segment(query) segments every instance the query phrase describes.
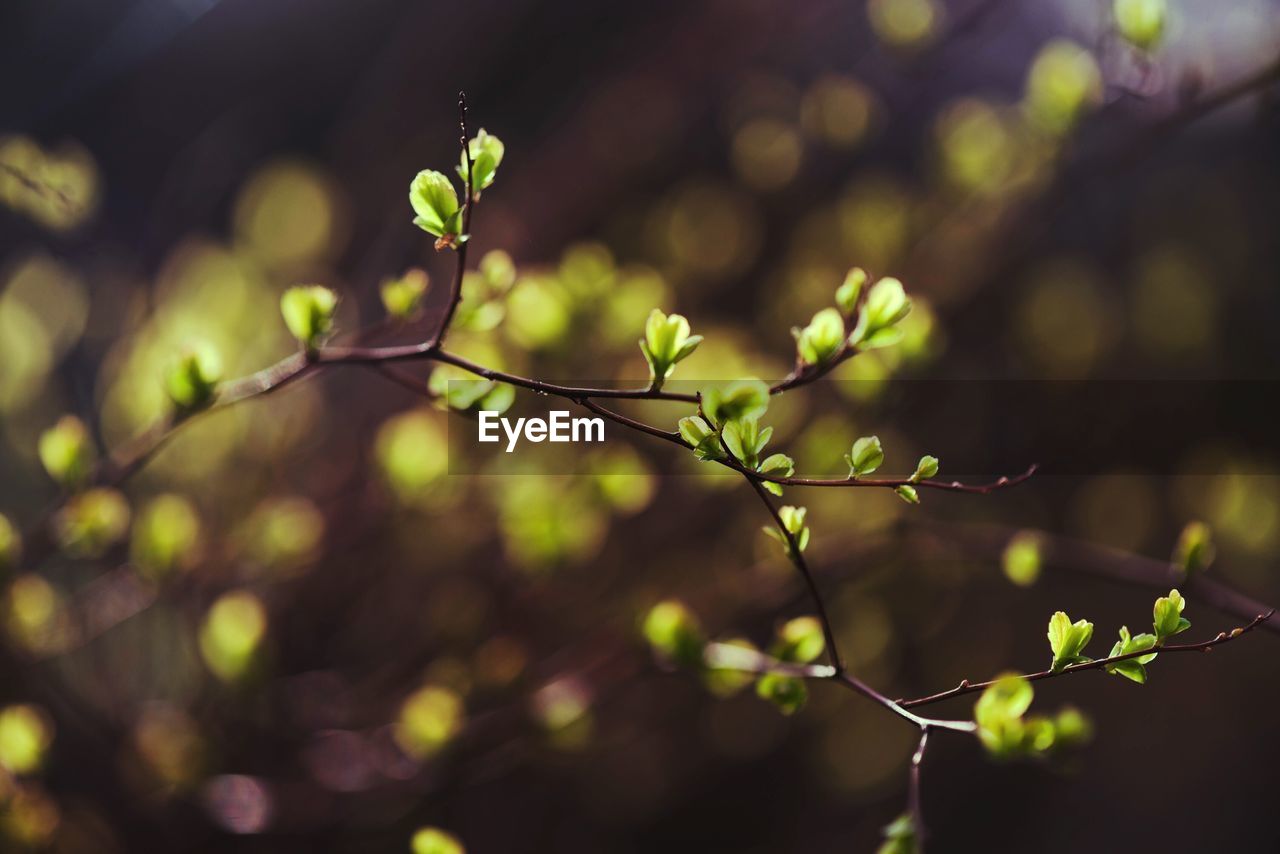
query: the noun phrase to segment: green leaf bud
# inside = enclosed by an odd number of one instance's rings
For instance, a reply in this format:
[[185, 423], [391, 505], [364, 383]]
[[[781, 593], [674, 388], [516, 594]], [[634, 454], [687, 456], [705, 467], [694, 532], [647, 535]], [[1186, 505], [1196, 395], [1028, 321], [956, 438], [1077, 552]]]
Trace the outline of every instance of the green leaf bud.
[[1187, 630], [1191, 625], [1189, 621], [1181, 616], [1183, 610], [1185, 606], [1185, 600], [1177, 589], [1171, 589], [1168, 596], [1158, 598], [1155, 602], [1153, 610], [1153, 627], [1157, 642], [1161, 644], [1168, 638]]
[[850, 345], [865, 350], [888, 346], [898, 341], [902, 336], [902, 330], [896, 326], [910, 312], [912, 305], [900, 281], [896, 278], [886, 277], [876, 282], [868, 291], [867, 298], [854, 329], [849, 338]]
[[713, 425], [722, 426], [730, 421], [753, 417], [758, 418], [766, 413], [770, 398], [769, 387], [761, 381], [752, 379], [735, 381], [719, 386], [713, 386], [704, 392], [702, 398], [702, 410]]
[[190, 413], [203, 409], [212, 403], [222, 376], [221, 361], [216, 351], [209, 345], [199, 345], [184, 353], [165, 377], [165, 388], [170, 399], [180, 413]]
[[657, 655], [667, 661], [686, 666], [701, 667], [706, 640], [698, 620], [686, 606], [676, 600], [667, 600], [657, 604], [650, 609], [642, 624], [642, 633]]
[[[1119, 639], [1113, 646], [1107, 657], [1114, 657], [1138, 652], [1154, 648], [1157, 642], [1156, 635], [1145, 633], [1133, 637], [1125, 625], [1119, 629]], [[1152, 653], [1108, 665], [1104, 668], [1108, 673], [1121, 675], [1140, 684], [1145, 683], [1147, 676], [1145, 666], [1156, 658], [1156, 654]]]
[[429, 285], [429, 276], [423, 269], [412, 268], [397, 278], [390, 278], [383, 281], [380, 288], [381, 301], [388, 316], [396, 321], [406, 321], [415, 317], [419, 312]]
[[1005, 576], [1014, 584], [1025, 587], [1033, 584], [1038, 578], [1041, 567], [1041, 544], [1039, 536], [1031, 532], [1020, 532], [1012, 537], [1006, 546], [1002, 556], [1002, 566]]
[[771, 650], [772, 656], [778, 660], [791, 663], [807, 664], [821, 656], [826, 646], [822, 626], [818, 619], [810, 615], [791, 619], [780, 627], [777, 634], [777, 641]]
[[843, 282], [837, 290], [835, 296], [836, 303], [841, 313], [845, 316], [851, 316], [857, 307], [857, 302], [867, 278], [867, 274], [863, 269], [855, 267], [848, 272]]
[[797, 353], [802, 364], [809, 365], [823, 364], [829, 360], [840, 350], [845, 338], [844, 318], [836, 308], [826, 308], [816, 313], [808, 326], [803, 329], [792, 329], [797, 342]]
[[1164, 32], [1167, 16], [1167, 0], [1114, 0], [1113, 12], [1117, 30], [1124, 39], [1140, 50], [1149, 51], [1159, 43]]
[[46, 471], [53, 479], [66, 488], [80, 487], [88, 478], [96, 460], [96, 453], [87, 429], [82, 421], [74, 416], [65, 415], [54, 426], [41, 433], [38, 444], [38, 455]]
[[1082, 654], [1092, 637], [1094, 628], [1092, 623], [1083, 619], [1072, 622], [1064, 612], [1059, 611], [1054, 613], [1049, 622], [1047, 634], [1053, 656], [1051, 669], [1056, 672], [1067, 666], [1087, 660]]
[[1215, 557], [1215, 552], [1211, 530], [1204, 522], [1193, 521], [1184, 526], [1174, 550], [1172, 560], [1175, 565], [1188, 575], [1206, 570], [1212, 563]]
[[[492, 185], [496, 177], [496, 172], [503, 159], [505, 147], [499, 138], [487, 133], [482, 127], [475, 138], [469, 140], [468, 149], [470, 158], [474, 165], [472, 184], [473, 197], [479, 198], [480, 192]], [[460, 154], [460, 164], [457, 171], [459, 176], [465, 184], [467, 177], [468, 158]]]
[[919, 494], [915, 487], [906, 484], [895, 487], [895, 494], [905, 502], [912, 505], [918, 505], [920, 502]]
[[281, 311], [290, 333], [301, 343], [308, 353], [313, 353], [331, 332], [338, 299], [335, 291], [320, 285], [301, 285], [289, 288], [281, 297]]
[[697, 458], [703, 461], [724, 459], [726, 455], [720, 441], [719, 436], [704, 419], [698, 416], [687, 416], [678, 422], [679, 433], [686, 443], [692, 447]]
[[692, 353], [703, 339], [701, 335], [690, 335], [690, 327], [686, 318], [678, 314], [667, 315], [655, 308], [651, 312], [646, 323], [645, 338], [638, 343], [650, 368], [650, 387], [657, 391], [673, 371], [675, 364]]
[[873, 436], [858, 438], [853, 444], [851, 452], [845, 458], [849, 465], [851, 477], [860, 477], [875, 472], [883, 462], [884, 454], [882, 446], [878, 436]]
[[123, 495], [113, 489], [95, 488], [76, 495], [61, 508], [54, 519], [54, 531], [59, 545], [70, 553], [81, 557], [99, 557], [110, 547], [121, 540], [128, 531], [131, 513], [129, 505]]
[[756, 688], [758, 696], [773, 703], [785, 715], [791, 715], [803, 707], [808, 697], [808, 690], [802, 679], [767, 672], [758, 679]]

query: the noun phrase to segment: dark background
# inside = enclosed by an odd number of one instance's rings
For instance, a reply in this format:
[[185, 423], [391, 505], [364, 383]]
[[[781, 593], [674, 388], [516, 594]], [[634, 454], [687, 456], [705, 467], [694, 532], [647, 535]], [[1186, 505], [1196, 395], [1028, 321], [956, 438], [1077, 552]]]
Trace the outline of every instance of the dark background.
[[[450, 265], [411, 224], [404, 189], [415, 171], [456, 161], [456, 91], [466, 89], [472, 124], [502, 136], [508, 154], [476, 217], [473, 256], [500, 246], [531, 276], [553, 277], [565, 249], [586, 239], [606, 243], [621, 270], [653, 269], [665, 283], [665, 302], [730, 349], [679, 374], [690, 381], [745, 370], [775, 378], [790, 368], [790, 328], [824, 305], [850, 263], [902, 279], [937, 317], [930, 346], [883, 371], [917, 380], [1118, 381], [1108, 394], [1156, 380], [1194, 390], [1161, 398], [1160, 417], [1124, 419], [1097, 460], [1071, 447], [1049, 409], [1035, 409], [1014, 448], [1052, 436], [1043, 478], [992, 498], [928, 494], [907, 525], [892, 495], [787, 495], [811, 507], [814, 561], [854, 668], [893, 696], [926, 694], [967, 678], [1045, 667], [1044, 622], [1056, 608], [1095, 620], [1103, 652], [1119, 624], [1143, 625], [1155, 593], [1052, 569], [1030, 590], [1008, 584], [994, 555], [962, 555], [932, 523], [1036, 526], [1163, 558], [1188, 518], [1205, 518], [1218, 534], [1217, 575], [1267, 601], [1280, 598], [1273, 558], [1280, 535], [1280, 484], [1266, 430], [1277, 371], [1279, 128], [1272, 84], [1197, 117], [1194, 104], [1277, 62], [1277, 4], [1184, 2], [1151, 69], [1109, 33], [1105, 4], [950, 2], [933, 43], [904, 51], [877, 40], [861, 2], [620, 3], [195, 0], [15, 2], [0, 12], [0, 132], [89, 152], [98, 188], [93, 214], [66, 230], [0, 206], [0, 271], [6, 284], [34, 258], [53, 263], [89, 306], [83, 328], [25, 393], [2, 400], [0, 511], [28, 524], [55, 492], [32, 455], [36, 435], [62, 412], [78, 413], [108, 447], [135, 429], [126, 401], [146, 376], [127, 344], [151, 336], [191, 257], [221, 253], [194, 306], [217, 305], [224, 275], [251, 296], [208, 319], [221, 325], [230, 374], [252, 371], [290, 352], [273, 301], [288, 283], [317, 280], [341, 290], [345, 330], [378, 320], [377, 282], [415, 264], [432, 272], [431, 306], [412, 341], [436, 319]], [[57, 731], [38, 784], [59, 813], [48, 844], [58, 851], [404, 851], [415, 826], [442, 825], [476, 851], [869, 851], [902, 806], [913, 731], [858, 698], [818, 684], [806, 710], [788, 719], [748, 693], [725, 701], [654, 665], [635, 632], [636, 618], [657, 598], [683, 596], [713, 631], [766, 641], [777, 620], [810, 608], [760, 528], [754, 497], [720, 478], [653, 477], [637, 506], [614, 505], [586, 478], [453, 478], [421, 500], [401, 501], [380, 476], [373, 437], [387, 418], [418, 405], [402, 388], [338, 371], [219, 420], [125, 490], [132, 502], [166, 490], [193, 495], [215, 545], [141, 613], [54, 657], [6, 646], [0, 701], [39, 703]], [[932, 851], [1274, 850], [1275, 638], [1261, 631], [1208, 656], [1165, 656], [1145, 687], [1091, 673], [1038, 686], [1037, 709], [1075, 703], [1095, 720], [1096, 740], [1060, 766], [991, 763], [971, 739], [937, 736], [926, 761], [923, 795]], [[878, 430], [895, 471], [941, 446], [944, 472], [1013, 472], [998, 413], [1017, 407], [1019, 383], [987, 383], [962, 426], [891, 396], [867, 403], [831, 384], [774, 402], [778, 438], [811, 470], [835, 472], [851, 438]], [[1029, 63], [1056, 36], [1095, 51], [1106, 83], [1100, 101], [1027, 182], [958, 188], [938, 155], [938, 124], [959, 99], [984, 99], [1015, 125]], [[616, 334], [595, 320], [606, 293], [572, 306], [569, 331], [535, 347], [493, 334], [506, 365], [561, 382], [643, 379], [634, 344], [649, 304]], [[229, 588], [254, 589], [271, 616], [264, 662], [249, 685], [222, 686], [204, 670], [191, 640], [210, 601]], [[303, 571], [265, 572], [236, 545], [244, 515], [272, 495], [305, 495], [321, 510], [326, 535]], [[384, 732], [404, 697], [424, 681], [449, 683], [466, 697], [467, 725], [441, 753], [406, 769]], [[258, 237], [245, 223], [245, 187], [268, 163], [298, 163], [330, 213], [317, 245], [283, 258], [261, 242], [312, 214], [305, 200], [267, 209]], [[138, 770], [136, 720], [157, 698], [190, 715], [206, 747], [183, 785], [161, 786]], [[867, 133], [845, 146], [806, 130], [804, 97], [832, 74], [860, 82], [875, 103]], [[741, 128], [762, 118], [790, 129], [802, 152], [793, 178], [762, 189], [732, 152]], [[208, 787], [220, 774], [252, 776], [272, 805], [260, 834], [239, 835]], [[68, 595], [129, 566], [125, 549], [91, 562], [56, 558], [39, 571]], [[538, 725], [535, 698], [547, 684], [569, 685], [589, 710], [560, 733]], [[507, 684], [487, 684], [474, 657], [495, 635], [513, 640], [529, 663]], [[1239, 623], [1191, 599], [1195, 639]], [[687, 463], [637, 440], [635, 453], [652, 472]], [[685, 412], [635, 408], [664, 426]], [[325, 777], [316, 755], [350, 772]], [[485, 356], [485, 335], [457, 339]], [[865, 199], [890, 200], [859, 220]]]

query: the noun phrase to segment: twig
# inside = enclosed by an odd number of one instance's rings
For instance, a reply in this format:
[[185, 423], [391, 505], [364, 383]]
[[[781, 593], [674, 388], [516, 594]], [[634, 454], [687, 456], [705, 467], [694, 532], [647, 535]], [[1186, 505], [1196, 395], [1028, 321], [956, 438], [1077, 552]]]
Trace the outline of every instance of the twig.
[[431, 339], [431, 346], [436, 347], [443, 343], [452, 322], [453, 317], [460, 302], [462, 285], [466, 270], [467, 251], [470, 240], [470, 225], [475, 201], [472, 182], [473, 162], [470, 152], [469, 139], [467, 127], [467, 109], [465, 93], [460, 91], [458, 103], [461, 153], [461, 159], [466, 165], [464, 205], [462, 219], [462, 234], [457, 237], [455, 273], [452, 282], [450, 296], [445, 312], [436, 333]]
[[[1069, 665], [1059, 670], [1046, 670], [1020, 676], [1028, 681], [1037, 681], [1085, 671], [1102, 669], [1119, 662], [1152, 654], [1184, 652], [1207, 652], [1249, 632], [1266, 621], [1275, 613], [1274, 609], [1256, 616], [1245, 626], [1218, 633], [1214, 638], [1197, 643], [1165, 645], [1120, 655]], [[982, 691], [999, 681], [995, 679], [981, 682], [971, 682], [963, 679], [955, 688], [920, 698], [896, 701], [904, 708], [912, 708], [942, 701], [954, 697]]]
[[930, 729], [923, 726], [918, 746], [912, 757], [909, 775], [908, 800], [908, 812], [911, 817], [915, 838], [915, 854], [923, 854], [925, 829], [921, 796], [921, 768], [927, 747]]

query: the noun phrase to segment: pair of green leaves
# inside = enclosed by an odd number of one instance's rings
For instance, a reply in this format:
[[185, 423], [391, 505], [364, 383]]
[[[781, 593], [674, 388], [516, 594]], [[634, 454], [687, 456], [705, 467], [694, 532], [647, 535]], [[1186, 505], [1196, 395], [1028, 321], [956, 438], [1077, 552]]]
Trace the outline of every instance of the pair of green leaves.
[[[478, 199], [482, 190], [492, 185], [496, 177], [496, 172], [503, 159], [506, 148], [498, 137], [488, 134], [483, 128], [478, 131], [477, 136], [469, 141], [468, 152], [473, 166], [471, 186], [473, 198]], [[462, 154], [457, 172], [465, 187], [468, 175], [468, 157]]]
[[703, 339], [701, 335], [690, 335], [690, 324], [684, 316], [677, 314], [667, 315], [655, 307], [646, 321], [645, 338], [638, 343], [650, 368], [650, 387], [654, 390], [660, 390], [665, 380], [670, 376], [676, 364], [692, 353]]
[[[462, 233], [462, 221], [466, 206], [459, 203], [458, 195], [452, 182], [447, 176], [437, 170], [421, 170], [411, 182], [409, 197], [415, 213], [414, 224], [437, 238], [436, 248], [455, 247], [468, 238]], [[505, 151], [502, 142], [482, 129], [468, 144], [468, 152], [473, 162], [471, 174], [473, 198], [478, 198], [481, 191], [492, 185]], [[458, 173], [465, 183], [468, 172], [467, 157], [461, 157]]]
[[826, 363], [840, 351], [845, 341], [845, 331], [844, 318], [836, 308], [825, 308], [816, 313], [805, 328], [793, 328], [792, 333], [796, 340], [798, 357], [803, 365], [816, 365]]
[[[763, 451], [773, 433], [773, 427], [760, 428], [757, 417], [751, 416], [728, 422], [722, 430], [723, 439], [730, 452], [744, 467], [771, 477], [789, 477], [794, 474], [794, 460], [786, 454], [775, 453], [762, 460]], [[761, 485], [774, 495], [782, 496], [782, 485], [774, 482], [762, 481]]]
[[338, 300], [337, 294], [329, 288], [319, 285], [302, 285], [289, 288], [281, 297], [281, 311], [287, 327], [292, 335], [300, 342], [309, 354], [314, 354], [322, 342], [332, 332]]
[[850, 345], [861, 350], [875, 349], [896, 344], [902, 337], [903, 331], [897, 324], [911, 312], [912, 305], [900, 281], [896, 278], [886, 277], [878, 281], [870, 288], [856, 324], [848, 339]]
[[858, 268], [851, 269], [836, 293], [836, 307], [823, 309], [816, 313], [805, 328], [792, 328], [792, 336], [796, 339], [798, 360], [803, 365], [818, 365], [826, 363], [839, 354], [846, 345], [846, 318], [853, 316], [866, 276], [865, 272]]
[[1092, 638], [1094, 627], [1092, 623], [1083, 619], [1072, 622], [1065, 612], [1059, 611], [1054, 613], [1049, 622], [1047, 634], [1053, 657], [1050, 670], [1057, 672], [1070, 665], [1084, 662], [1089, 660], [1082, 655], [1084, 649]]
[[[1153, 633], [1130, 634], [1127, 626], [1122, 626], [1119, 632], [1119, 639], [1113, 646], [1107, 657], [1113, 657], [1141, 652], [1162, 646], [1167, 639], [1190, 628], [1190, 621], [1181, 616], [1186, 602], [1177, 589], [1172, 589], [1168, 595], [1157, 599], [1153, 607]], [[1155, 659], [1157, 654], [1153, 652], [1148, 655], [1142, 655], [1110, 665], [1106, 668], [1107, 672], [1121, 675], [1140, 684], [1146, 683], [1146, 665]]]
[[[843, 457], [849, 466], [849, 478], [855, 479], [868, 475], [876, 471], [884, 461], [884, 453], [881, 441], [875, 435], [856, 439], [849, 453]], [[919, 495], [914, 485], [924, 479], [932, 477], [937, 474], [939, 466], [938, 458], [926, 454], [919, 460], [915, 471], [909, 478], [909, 483], [895, 486], [895, 493], [903, 500], [910, 504], [919, 504]]]
[[[804, 365], [821, 365], [835, 359], [848, 347], [866, 350], [889, 346], [901, 339], [903, 332], [897, 325], [911, 311], [911, 304], [900, 281], [890, 277], [880, 279], [867, 291], [865, 303], [858, 311], [860, 298], [867, 279], [866, 271], [853, 267], [835, 293], [836, 307], [822, 309], [815, 314], [808, 325], [802, 328], [793, 328], [792, 333], [796, 340], [798, 360]], [[854, 328], [846, 334], [846, 318], [853, 318], [856, 313]]]
[[[778, 513], [784, 529], [794, 540], [799, 551], [803, 552], [807, 546], [810, 538], [810, 530], [805, 523], [808, 508], [786, 505], [778, 509]], [[763, 528], [766, 534], [782, 543], [785, 550], [790, 554], [790, 544], [787, 536], [775, 526], [770, 525]]]

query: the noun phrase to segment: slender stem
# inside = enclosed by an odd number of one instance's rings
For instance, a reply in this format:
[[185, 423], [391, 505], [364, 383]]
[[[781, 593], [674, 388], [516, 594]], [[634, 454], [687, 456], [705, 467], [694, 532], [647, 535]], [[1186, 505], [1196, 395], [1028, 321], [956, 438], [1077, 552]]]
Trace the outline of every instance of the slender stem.
[[[1119, 662], [1157, 653], [1208, 652], [1214, 648], [1237, 638], [1264, 623], [1276, 612], [1272, 609], [1266, 613], [1257, 615], [1247, 625], [1219, 633], [1214, 638], [1196, 643], [1167, 645], [1067, 666], [1058, 671], [1046, 670], [1020, 676], [1028, 681], [1038, 681], [1085, 671], [1102, 669]], [[984, 690], [1000, 680], [976, 682], [963, 680], [953, 689], [914, 699], [897, 701], [903, 708], [913, 708]]]
[[788, 557], [803, 578], [817, 611], [818, 618], [822, 628], [829, 658], [836, 671], [836, 677], [845, 672], [845, 665], [839, 650], [832, 624], [826, 609], [824, 601], [813, 576], [803, 556], [797, 537], [789, 531], [763, 486], [757, 481], [748, 476], [747, 480], [768, 511], [775, 525], [785, 540]]
[[923, 854], [924, 848], [925, 827], [921, 797], [921, 768], [927, 747], [930, 730], [927, 726], [922, 728], [920, 740], [917, 748], [912, 757], [909, 777], [908, 800], [908, 809], [915, 832], [915, 848], [916, 854]]
[[461, 227], [462, 233], [458, 235], [455, 247], [456, 255], [456, 265], [449, 300], [437, 331], [431, 340], [433, 347], [442, 344], [450, 328], [453, 317], [460, 302], [462, 285], [466, 270], [467, 251], [470, 240], [471, 220], [476, 201], [472, 183], [473, 161], [470, 151], [467, 123], [467, 107], [465, 93], [460, 91], [458, 100], [461, 154], [461, 161], [466, 164], [466, 173], [464, 177], [464, 187], [465, 193]]

